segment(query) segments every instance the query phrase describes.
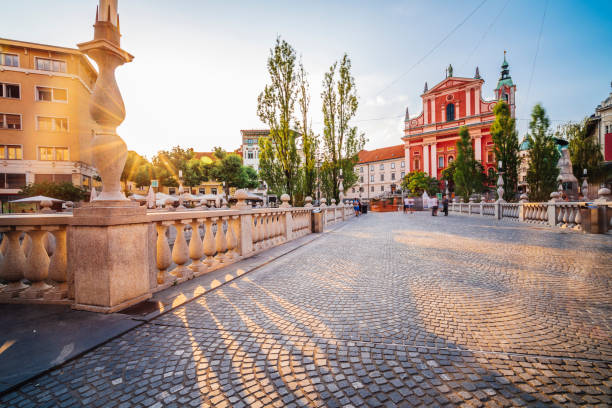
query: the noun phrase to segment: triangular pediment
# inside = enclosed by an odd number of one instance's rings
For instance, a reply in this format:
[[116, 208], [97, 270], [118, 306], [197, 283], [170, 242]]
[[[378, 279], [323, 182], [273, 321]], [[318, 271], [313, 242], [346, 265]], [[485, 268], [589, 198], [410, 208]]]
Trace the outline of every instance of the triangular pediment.
[[471, 84], [485, 82], [481, 79], [468, 78], [458, 77], [448, 77], [439, 83], [429, 90], [424, 94], [430, 94], [449, 89], [454, 88], [465, 86]]

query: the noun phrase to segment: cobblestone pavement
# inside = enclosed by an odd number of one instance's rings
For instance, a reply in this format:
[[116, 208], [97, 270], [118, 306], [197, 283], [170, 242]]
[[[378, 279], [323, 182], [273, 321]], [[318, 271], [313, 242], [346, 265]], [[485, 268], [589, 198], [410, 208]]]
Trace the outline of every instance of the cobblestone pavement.
[[410, 215], [373, 213], [366, 215], [272, 263], [128, 333], [1, 398], [0, 406], [277, 406], [431, 406], [460, 405], [473, 406], [572, 405], [611, 406], [612, 400], [612, 237], [588, 235], [467, 216], [432, 217], [424, 213]]

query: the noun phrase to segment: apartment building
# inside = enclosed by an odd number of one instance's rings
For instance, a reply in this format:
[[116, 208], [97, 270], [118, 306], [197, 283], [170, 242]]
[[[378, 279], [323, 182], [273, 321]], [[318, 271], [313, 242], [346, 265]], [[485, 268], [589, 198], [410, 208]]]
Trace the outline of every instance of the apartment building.
[[400, 189], [401, 181], [406, 174], [404, 145], [402, 144], [368, 151], [364, 150], [360, 151], [358, 157], [358, 162], [355, 166], [354, 169], [358, 177], [357, 183], [353, 186], [345, 190], [345, 197], [351, 199], [356, 198], [369, 199], [392, 193]]
[[97, 76], [97, 72], [86, 57], [76, 49], [4, 39], [0, 39], [0, 197], [3, 202], [13, 198], [25, 184], [44, 181], [67, 182], [89, 189], [96, 172], [91, 163], [90, 144], [95, 125], [89, 114], [89, 101]]

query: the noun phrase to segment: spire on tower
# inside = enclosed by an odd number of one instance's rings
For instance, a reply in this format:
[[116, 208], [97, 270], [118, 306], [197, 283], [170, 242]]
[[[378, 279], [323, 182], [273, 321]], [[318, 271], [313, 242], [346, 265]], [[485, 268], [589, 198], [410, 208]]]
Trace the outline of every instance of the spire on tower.
[[477, 79], [481, 79], [481, 77], [479, 71], [479, 67], [477, 66], [475, 71], [475, 75], [474, 78]]
[[405, 116], [405, 121], [407, 122], [409, 119], [409, 109], [410, 108], [406, 107]]
[[425, 82], [424, 89], [423, 93], [429, 92], [428, 91], [428, 86], [427, 82]]

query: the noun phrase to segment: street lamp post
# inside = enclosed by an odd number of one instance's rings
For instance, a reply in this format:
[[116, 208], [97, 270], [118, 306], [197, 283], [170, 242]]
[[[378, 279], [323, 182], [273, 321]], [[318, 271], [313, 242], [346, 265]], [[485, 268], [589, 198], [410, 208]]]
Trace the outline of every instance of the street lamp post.
[[587, 174], [587, 170], [585, 167], [583, 170], [583, 182], [581, 187], [581, 191], [584, 198], [584, 200], [588, 201], [588, 187]]
[[503, 184], [504, 186], [503, 176], [504, 172], [503, 171], [503, 165], [502, 161], [498, 161], [498, 174], [499, 172], [497, 183], [498, 188], [497, 189], [498, 198], [497, 202], [502, 202], [504, 201], [503, 197], [504, 191]]

